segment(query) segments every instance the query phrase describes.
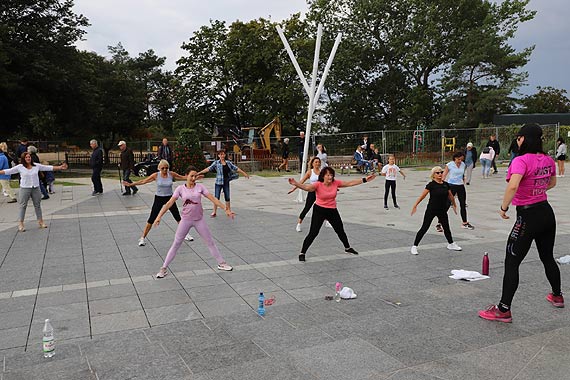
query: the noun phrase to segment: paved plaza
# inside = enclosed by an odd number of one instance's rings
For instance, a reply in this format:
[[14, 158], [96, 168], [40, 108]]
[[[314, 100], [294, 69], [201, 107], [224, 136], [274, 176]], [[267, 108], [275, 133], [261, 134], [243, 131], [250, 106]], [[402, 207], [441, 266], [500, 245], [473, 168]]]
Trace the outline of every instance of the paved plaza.
[[[324, 227], [307, 254], [307, 262], [299, 263], [297, 256], [310, 223], [310, 216], [304, 221], [302, 234], [295, 231], [297, 216], [301, 208], [284, 177], [240, 179], [232, 183], [232, 207], [237, 214], [233, 221], [220, 214], [207, 220], [221, 253], [235, 271], [222, 273], [195, 231], [195, 242], [184, 242], [165, 279], [154, 279], [173, 240], [176, 223], [168, 213], [159, 227], [151, 230], [146, 247], [136, 246], [152, 205], [155, 184], [143, 186], [136, 196], [121, 196], [118, 180], [104, 180], [104, 195], [92, 197], [89, 179], [72, 180], [86, 185], [56, 187], [56, 194], [41, 204], [49, 229], [38, 230], [31, 202], [27, 209], [26, 232], [16, 232], [17, 205], [0, 198], [0, 380], [31, 379], [226, 379], [389, 379], [393, 380], [512, 379], [570, 379], [570, 311], [553, 308], [544, 298], [550, 290], [534, 245], [520, 269], [520, 286], [513, 302], [513, 324], [480, 320], [477, 311], [500, 298], [505, 242], [515, 214], [513, 207], [506, 222], [497, 213], [505, 186], [503, 167], [500, 173], [484, 181], [477, 174], [468, 189], [468, 217], [476, 230], [460, 229], [460, 217], [449, 212], [454, 239], [464, 250], [460, 252], [447, 251], [445, 237], [431, 228], [420, 244], [418, 257], [408, 252], [422, 220], [427, 198], [418, 208], [418, 214], [410, 216], [411, 207], [428, 181], [428, 171], [407, 170], [408, 179], [398, 178], [397, 191], [401, 209], [383, 210], [384, 178], [340, 191], [337, 204], [352, 246], [360, 253], [357, 257], [346, 253], [332, 229]], [[570, 178], [558, 178], [558, 186], [548, 193], [557, 217], [556, 258], [570, 254]], [[490, 279], [474, 283], [449, 279], [451, 269], [480, 270], [484, 251], [490, 252]], [[40, 348], [44, 319], [51, 318], [57, 342], [55, 358], [44, 359]], [[333, 294], [336, 281], [353, 288], [358, 298], [337, 303], [324, 298]], [[263, 318], [256, 315], [258, 292], [275, 299]], [[561, 267], [562, 289], [569, 289], [570, 265]], [[205, 216], [213, 205], [204, 198]], [[213, 191], [213, 179], [204, 179], [204, 184]]]

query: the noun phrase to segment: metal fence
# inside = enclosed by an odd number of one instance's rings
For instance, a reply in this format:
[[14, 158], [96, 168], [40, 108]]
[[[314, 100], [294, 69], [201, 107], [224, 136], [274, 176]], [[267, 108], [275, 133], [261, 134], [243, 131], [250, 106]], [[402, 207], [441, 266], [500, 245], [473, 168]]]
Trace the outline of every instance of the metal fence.
[[[368, 135], [368, 139], [384, 157], [390, 154], [395, 155], [398, 165], [407, 167], [426, 166], [445, 163], [450, 160], [453, 152], [464, 149], [468, 142], [473, 143], [479, 153], [486, 144], [490, 135], [496, 135], [500, 145], [499, 160], [508, 160], [510, 156], [508, 150], [520, 126], [496, 126], [471, 129], [433, 129], [401, 130], [382, 130], [350, 133], [318, 134], [311, 136], [309, 157], [316, 155], [316, 144], [323, 144], [329, 157], [340, 156], [352, 156], [363, 137]], [[202, 150], [212, 157], [216, 157], [216, 153], [221, 147], [227, 150], [228, 158], [251, 171], [274, 170], [281, 160], [282, 143], [275, 138], [271, 138], [271, 151], [261, 149], [261, 142], [257, 137], [245, 139], [201, 141]], [[40, 153], [52, 152], [67, 158], [71, 165], [87, 165], [90, 151], [87, 145], [82, 148], [59, 141], [30, 141], [30, 144], [38, 147]], [[542, 125], [543, 133], [544, 149], [552, 155], [556, 150], [556, 139], [570, 137], [570, 126], [551, 125]], [[129, 141], [128, 146], [135, 152], [135, 160], [142, 161], [150, 155], [156, 155], [162, 140], [145, 140], [143, 141]], [[294, 170], [298, 169], [299, 136], [281, 136], [282, 140], [286, 137], [290, 138], [290, 168]], [[118, 163], [119, 148], [114, 146], [109, 153], [110, 165]], [[176, 141], [170, 141], [173, 149], [177, 148]], [[18, 142], [10, 142], [9, 146], [15, 148]]]

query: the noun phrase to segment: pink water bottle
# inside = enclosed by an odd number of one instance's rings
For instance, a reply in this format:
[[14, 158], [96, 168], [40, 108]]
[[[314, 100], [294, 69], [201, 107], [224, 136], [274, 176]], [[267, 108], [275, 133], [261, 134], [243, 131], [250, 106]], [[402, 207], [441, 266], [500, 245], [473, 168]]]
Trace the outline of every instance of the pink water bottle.
[[335, 288], [335, 296], [334, 298], [336, 302], [340, 302], [341, 298], [340, 295], [340, 293], [342, 286], [343, 285], [339, 282], [337, 282]]
[[489, 261], [488, 252], [485, 252], [484, 255], [482, 263], [482, 275], [484, 275], [488, 276], [489, 274]]

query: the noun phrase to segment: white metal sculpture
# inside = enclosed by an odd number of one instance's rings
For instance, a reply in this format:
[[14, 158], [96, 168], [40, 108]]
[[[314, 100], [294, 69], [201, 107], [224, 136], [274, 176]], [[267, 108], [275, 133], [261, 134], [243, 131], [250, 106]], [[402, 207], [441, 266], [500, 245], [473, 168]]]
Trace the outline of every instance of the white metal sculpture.
[[[317, 82], [318, 66], [322, 35], [322, 25], [318, 24], [317, 35], [311, 80], [310, 86], [308, 83], [280, 26], [276, 27], [278, 33], [302, 83], [303, 87], [309, 98], [307, 116], [301, 173], [301, 179], [307, 170], [307, 161], [311, 129], [312, 119], [315, 108], [319, 98], [322, 93], [326, 79], [341, 40], [342, 34], [338, 33], [330, 55], [325, 67], [317, 89], [315, 89]], [[302, 190], [299, 190], [297, 200], [299, 202], [303, 202]]]

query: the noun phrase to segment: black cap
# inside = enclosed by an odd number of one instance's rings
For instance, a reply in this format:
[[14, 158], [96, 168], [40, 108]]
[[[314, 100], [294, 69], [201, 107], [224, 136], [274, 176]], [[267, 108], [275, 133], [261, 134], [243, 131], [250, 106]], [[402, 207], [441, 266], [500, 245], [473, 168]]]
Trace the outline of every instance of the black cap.
[[542, 128], [537, 124], [526, 124], [521, 127], [521, 128], [517, 134], [517, 136], [521, 136], [538, 138], [542, 137]]

